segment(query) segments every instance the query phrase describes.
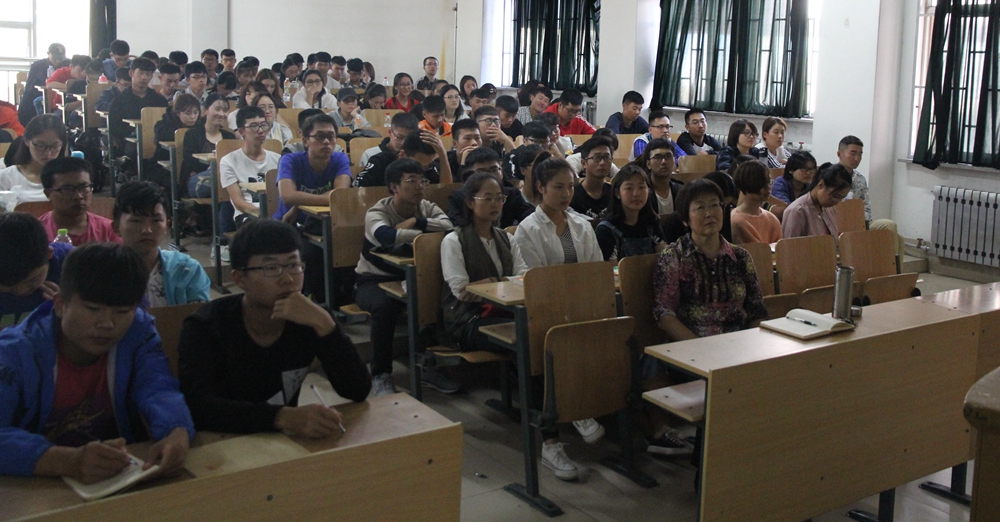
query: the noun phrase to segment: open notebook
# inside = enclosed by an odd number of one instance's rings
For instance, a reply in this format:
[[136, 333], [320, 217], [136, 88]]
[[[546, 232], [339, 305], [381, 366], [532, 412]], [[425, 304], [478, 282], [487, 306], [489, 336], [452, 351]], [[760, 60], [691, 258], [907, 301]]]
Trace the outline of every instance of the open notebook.
[[142, 471], [145, 462], [133, 456], [130, 465], [117, 475], [101, 481], [88, 485], [71, 478], [63, 477], [65, 482], [70, 485], [83, 500], [87, 501], [100, 499], [119, 492], [139, 482], [149, 475], [158, 470], [159, 466], [153, 465], [148, 470]]
[[835, 333], [854, 329], [855, 325], [851, 323], [837, 319], [833, 319], [829, 314], [821, 314], [803, 309], [793, 309], [783, 317], [762, 322], [761, 327], [801, 339], [810, 339]]

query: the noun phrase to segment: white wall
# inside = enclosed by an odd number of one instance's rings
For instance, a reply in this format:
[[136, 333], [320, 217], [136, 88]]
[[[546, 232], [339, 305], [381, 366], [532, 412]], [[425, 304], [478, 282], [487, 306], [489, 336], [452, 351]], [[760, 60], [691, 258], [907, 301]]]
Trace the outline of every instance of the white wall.
[[[191, 54], [192, 50], [191, 41], [191, 0], [158, 1], [136, 0], [117, 0], [117, 30], [118, 38], [129, 42], [132, 54], [138, 55], [146, 50], [153, 50], [164, 55], [173, 50], [181, 49]], [[207, 3], [219, 0], [200, 0]]]

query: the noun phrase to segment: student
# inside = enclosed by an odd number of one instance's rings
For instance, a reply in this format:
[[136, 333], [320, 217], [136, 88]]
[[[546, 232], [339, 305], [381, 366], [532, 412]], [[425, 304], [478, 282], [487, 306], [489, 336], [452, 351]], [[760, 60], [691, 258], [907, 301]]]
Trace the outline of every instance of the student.
[[548, 108], [552, 98], [552, 93], [545, 85], [539, 84], [528, 91], [530, 105], [522, 105], [519, 109], [516, 117], [522, 124], [526, 124], [538, 118], [540, 114], [544, 113]]
[[762, 135], [763, 141], [758, 148], [759, 152], [758, 156], [765, 161], [768, 168], [783, 168], [787, 162], [789, 155], [783, 144], [787, 127], [786, 123], [782, 118], [776, 117], [766, 117], [762, 126]]
[[609, 177], [612, 154], [611, 141], [606, 138], [599, 137], [590, 139], [581, 146], [580, 151], [584, 165], [584, 176], [583, 181], [575, 186], [570, 206], [574, 211], [590, 219], [600, 218], [606, 211], [612, 200], [612, 186], [604, 181]]
[[189, 58], [186, 52], [178, 50], [170, 52], [168, 56], [169, 63], [172, 63], [176, 65], [181, 68], [184, 68], [189, 62]]
[[[190, 128], [196, 125], [201, 115], [201, 105], [197, 98], [192, 95], [183, 93], [176, 97], [171, 106], [167, 108], [162, 119], [154, 125], [154, 139], [158, 142], [174, 142], [176, 131], [182, 128]], [[158, 161], [167, 160], [170, 154], [160, 147], [153, 158]]]
[[91, 242], [121, 242], [121, 238], [113, 231], [112, 222], [108, 219], [88, 212], [92, 199], [93, 186], [91, 182], [93, 172], [90, 163], [83, 159], [72, 157], [60, 157], [48, 161], [41, 171], [41, 180], [45, 194], [53, 205], [53, 209], [39, 217], [51, 241], [55, 239], [59, 229], [67, 229], [69, 238], [75, 247]]
[[477, 80], [472, 75], [464, 75], [458, 84], [460, 88], [460, 94], [462, 98], [465, 110], [471, 113], [470, 98], [472, 92], [479, 88]]
[[[500, 281], [513, 276], [522, 276], [528, 269], [521, 256], [519, 248], [512, 235], [494, 225], [502, 217], [502, 207], [509, 199], [495, 175], [477, 170], [466, 180], [456, 198], [460, 204], [457, 215], [452, 218], [457, 228], [445, 236], [441, 245], [441, 260], [443, 281], [442, 298], [442, 321], [449, 338], [445, 342], [455, 341], [463, 351], [494, 349], [486, 336], [479, 331], [479, 327], [507, 322], [512, 319], [501, 314], [491, 313], [486, 317], [482, 300], [466, 292], [466, 285]], [[480, 149], [492, 154], [489, 149]]]
[[[522, 221], [534, 212], [534, 206], [524, 200], [517, 188], [505, 184], [500, 164], [500, 159], [494, 150], [484, 147], [480, 147], [468, 153], [465, 157], [465, 161], [462, 171], [466, 179], [479, 173], [487, 173], [492, 175], [500, 186], [502, 199], [499, 215], [496, 220], [501, 228], [515, 225]], [[452, 193], [448, 199], [448, 216], [457, 227], [462, 221], [466, 206], [465, 201], [465, 194], [460, 190]]]
[[430, 183], [439, 183], [443, 184], [452, 183], [453, 178], [446, 151], [440, 138], [437, 134], [427, 131], [417, 131], [409, 134], [403, 141], [398, 154], [390, 151], [382, 152], [371, 157], [367, 165], [358, 175], [354, 182], [353, 187], [382, 187], [387, 185], [387, 175], [389, 165], [398, 159], [406, 158], [416, 160], [423, 168], [424, 175]]
[[523, 180], [521, 191], [522, 198], [533, 206], [537, 206], [540, 202], [538, 195], [534, 190], [532, 180], [532, 170], [537, 156], [547, 150], [540, 145], [534, 144], [529, 144], [518, 148], [509, 156], [504, 168], [511, 169], [509, 173], [505, 171], [505, 175], [506, 179]]
[[225, 128], [229, 109], [229, 101], [216, 94], [211, 94], [204, 100], [203, 111], [204, 116], [199, 124], [191, 128], [185, 135], [183, 145], [183, 159], [180, 171], [180, 186], [185, 187], [189, 196], [193, 198], [206, 197], [211, 197], [211, 170], [206, 168], [205, 164], [194, 158], [193, 154], [214, 152], [218, 142], [224, 139], [236, 139], [236, 136]]
[[[248, 106], [252, 106], [253, 101], [258, 94], [267, 93], [266, 87], [260, 82], [253, 81], [240, 89], [238, 99], [235, 108], [238, 110]], [[236, 110], [228, 113], [226, 125], [228, 129], [236, 129]]]
[[753, 160], [741, 164], [736, 170], [733, 177], [734, 184], [743, 194], [743, 202], [731, 211], [731, 222], [734, 242], [738, 244], [747, 243], [774, 243], [781, 239], [781, 224], [777, 217], [770, 212], [762, 210], [761, 205], [767, 201], [771, 193], [771, 181], [767, 165], [760, 160]]
[[788, 158], [783, 175], [774, 180], [770, 195], [785, 204], [773, 204], [770, 210], [781, 221], [784, 211], [790, 203], [804, 194], [816, 173], [817, 165], [815, 158], [808, 152], [802, 151], [796, 151]]
[[623, 97], [622, 102], [622, 111], [612, 114], [609, 118], [605, 126], [618, 134], [645, 134], [649, 129], [649, 124], [640, 115], [644, 102], [642, 95], [635, 91], [627, 91]]
[[657, 216], [650, 204], [649, 197], [652, 187], [649, 177], [638, 165], [630, 164], [624, 167], [615, 178], [612, 188], [613, 198], [606, 215], [596, 228], [595, 232], [604, 260], [620, 260], [625, 257], [655, 253], [663, 250], [667, 245]]
[[440, 136], [452, 136], [452, 125], [445, 120], [446, 105], [443, 97], [436, 95], [430, 95], [422, 102], [424, 119], [419, 124], [420, 130], [428, 131], [436, 133]]
[[131, 89], [131, 78], [130, 71], [125, 68], [120, 68], [116, 70], [114, 77], [114, 84], [110, 87], [103, 91], [95, 104], [96, 111], [109, 111], [111, 104], [117, 96], [126, 91]]
[[[56, 69], [46, 80], [45, 85], [50, 91], [54, 90], [63, 91], [67, 91], [67, 84], [74, 80], [78, 82], [86, 79], [86, 75], [85, 71], [91, 59], [86, 55], [74, 55], [71, 59], [69, 65]], [[58, 102], [60, 104], [61, 94], [57, 94], [51, 98], [48, 110], [50, 112], [54, 111]]]
[[724, 148], [715, 138], [707, 134], [707, 122], [705, 114], [701, 109], [693, 108], [685, 112], [685, 132], [681, 133], [677, 140], [677, 145], [688, 155], [716, 154]]
[[263, 149], [263, 144], [269, 134], [272, 124], [267, 121], [263, 110], [257, 107], [246, 107], [237, 111], [237, 131], [243, 139], [242, 149], [229, 153], [219, 161], [220, 187], [228, 192], [230, 201], [234, 208], [234, 223], [237, 230], [249, 220], [253, 220], [259, 212], [259, 201], [255, 201], [256, 194], [242, 187], [247, 183], [264, 181], [266, 173], [273, 169], [278, 169], [281, 156], [274, 152]]
[[413, 81], [411, 76], [406, 73], [401, 73], [396, 74], [393, 80], [393, 96], [385, 101], [385, 108], [390, 109], [398, 109], [408, 113], [420, 102], [411, 95], [413, 92]]
[[236, 55], [234, 50], [226, 48], [228, 49], [224, 49], [220, 52], [221, 58], [221, 63], [223, 66], [223, 72], [235, 72], [235, 67], [237, 63]]
[[45, 165], [53, 159], [62, 156], [67, 140], [67, 130], [59, 117], [51, 114], [37, 116], [32, 119], [25, 130], [21, 143], [14, 156], [13, 164], [6, 168], [0, 169], [0, 190], [7, 191], [18, 191], [17, 203], [44, 201], [48, 200], [42, 184], [41, 173]]
[[567, 89], [562, 92], [559, 102], [549, 107], [545, 112], [549, 112], [557, 114], [559, 118], [559, 130], [561, 136], [565, 136], [577, 134], [593, 134], [596, 129], [586, 120], [580, 114], [582, 109], [583, 97], [581, 92], [575, 89]]
[[303, 263], [300, 256], [301, 240], [293, 227], [280, 221], [262, 220], [249, 223], [235, 235], [230, 248], [233, 281], [244, 292], [212, 301], [185, 320], [181, 330], [179, 348], [179, 373], [181, 386], [198, 429], [232, 433], [283, 432], [311, 438], [322, 438], [338, 433], [342, 418], [337, 410], [320, 405], [296, 406], [312, 361], [317, 358], [337, 394], [358, 402], [364, 401], [371, 387], [371, 379], [352, 342], [328, 312], [302, 295]]
[[377, 154], [381, 152], [390, 152], [397, 153], [406, 137], [412, 132], [418, 130], [419, 125], [418, 121], [414, 115], [407, 113], [397, 113], [392, 116], [389, 131], [389, 136], [383, 139], [378, 146], [367, 149], [362, 155], [358, 164], [366, 166], [370, 163], [370, 159]]
[[198, 302], [207, 302], [210, 298], [210, 280], [199, 263], [186, 254], [173, 250], [164, 250], [159, 247], [169, 228], [169, 219], [166, 213], [168, 199], [162, 188], [153, 182], [130, 181], [120, 187], [115, 201], [113, 227], [115, 233], [121, 236], [123, 244], [134, 249], [142, 258], [148, 277], [147, 289], [140, 305], [144, 309]]
[[0, 266], [4, 267], [0, 272], [0, 319], [12, 314], [16, 323], [22, 314], [32, 311], [45, 301], [50, 300], [59, 290], [63, 261], [73, 247], [66, 243], [51, 243], [44, 227], [35, 217], [26, 213], [13, 212], [0, 215]]
[[273, 71], [269, 69], [262, 69], [257, 74], [253, 83], [258, 83], [264, 87], [264, 89], [260, 90], [259, 89], [257, 94], [270, 93], [279, 104], [278, 108], [286, 108], [282, 102], [282, 97], [283, 95], [277, 74]]
[[146, 271], [139, 254], [130, 248], [111, 244], [90, 244], [76, 249], [65, 258], [60, 291], [19, 325], [0, 331], [0, 367], [5, 368], [0, 390], [0, 474], [26, 476], [66, 476], [88, 484], [114, 476], [129, 466], [131, 460], [124, 446], [149, 437], [153, 442], [144, 467], [160, 466], [155, 475], [168, 475], [181, 471], [194, 431], [192, 419], [168, 366], [152, 316], [136, 308], [147, 289]]
[[671, 126], [670, 119], [665, 112], [659, 111], [652, 111], [649, 115], [649, 121], [648, 132], [636, 138], [632, 145], [632, 150], [630, 154], [629, 160], [633, 161], [642, 155], [648, 143], [654, 140], [664, 139], [670, 141], [673, 152], [675, 163], [682, 156], [687, 155], [678, 145], [671, 140], [670, 135]]
[[[108, 122], [110, 135], [119, 148], [123, 146], [125, 139], [132, 131], [132, 127], [123, 121], [127, 119], [141, 119], [141, 109], [148, 107], [168, 107], [167, 99], [147, 87], [157, 66], [151, 60], [144, 58], [138, 58], [132, 61], [130, 70], [131, 86], [115, 97], [109, 108]], [[125, 149], [131, 149], [134, 147], [126, 147]]]
[[818, 235], [832, 235], [836, 241], [839, 236], [836, 215], [836, 204], [845, 199], [851, 190], [852, 174], [844, 165], [826, 163], [821, 167], [807, 188], [808, 192], [794, 201], [784, 210], [782, 222], [782, 237], [789, 238]]
[[528, 81], [523, 83], [517, 90], [516, 95], [520, 106], [524, 107], [530, 105], [531, 102], [529, 94], [531, 90], [540, 85], [544, 85], [543, 83], [535, 79], [529, 79]]
[[104, 74], [109, 79], [115, 76], [115, 71], [120, 68], [131, 68], [130, 53], [130, 47], [128, 43], [122, 40], [115, 40], [109, 45], [111, 56], [103, 62], [104, 66]]
[[676, 208], [676, 200], [679, 190], [683, 187], [682, 183], [673, 179], [671, 174], [675, 171], [674, 144], [667, 139], [653, 139], [636, 162], [645, 167], [650, 176], [653, 195], [650, 202], [652, 210], [658, 215], [672, 214]]
[[216, 93], [233, 102], [237, 101], [239, 97], [237, 90], [238, 88], [238, 83], [235, 74], [229, 71], [223, 71], [217, 76], [215, 85], [209, 89], [209, 93]]
[[[390, 249], [398, 245], [412, 244], [416, 236], [424, 232], [448, 231], [453, 228], [444, 211], [432, 202], [422, 199], [428, 181], [424, 176], [425, 166], [413, 159], [401, 158], [390, 164], [384, 174], [391, 196], [382, 199], [367, 211], [365, 219], [365, 239], [361, 256], [356, 269], [358, 275], [355, 296], [358, 306], [372, 315], [371, 344], [373, 352], [372, 373], [374, 377], [373, 394], [380, 396], [397, 393], [392, 378], [392, 350], [395, 326], [406, 305], [389, 295], [378, 285], [383, 282], [403, 280], [404, 275], [401, 270], [387, 263], [371, 251], [377, 248]], [[430, 368], [424, 368], [422, 384], [444, 393], [453, 393], [459, 390], [458, 385], [442, 373]], [[407, 141], [418, 139], [412, 135]]]
[[757, 128], [751, 121], [744, 119], [737, 119], [730, 127], [726, 147], [718, 152], [716, 158], [716, 170], [727, 171], [737, 156], [744, 155], [748, 155], [754, 158], [760, 158], [760, 150], [754, 147], [759, 134]]
[[470, 113], [474, 113], [481, 107], [489, 105], [490, 92], [484, 87], [475, 90], [469, 94], [469, 103]]
[[171, 100], [174, 98], [181, 80], [181, 72], [180, 68], [173, 64], [169, 63], [159, 67], [158, 75], [159, 83], [155, 91], [166, 99]]
[[560, 157], [565, 157], [570, 154], [575, 147], [574, 143], [570, 137], [561, 135], [559, 125], [559, 115], [549, 112], [544, 112], [534, 121], [545, 125], [550, 131], [548, 143], [550, 147], [554, 147], [557, 150]]
[[260, 109], [263, 111], [266, 122], [270, 127], [270, 132], [266, 135], [266, 139], [270, 139], [279, 140], [284, 147], [293, 137], [293, 134], [290, 128], [281, 123], [278, 113], [278, 109], [277, 105], [279, 102], [273, 94], [264, 92], [257, 95], [252, 102], [252, 106]]
[[472, 114], [473, 118], [478, 124], [480, 128], [480, 132], [483, 142], [483, 146], [489, 147], [496, 151], [498, 155], [503, 155], [513, 151], [515, 147], [512, 139], [502, 131], [499, 112], [494, 106], [484, 105]]
[[330, 110], [336, 108], [337, 104], [336, 98], [328, 92], [323, 85], [323, 73], [315, 69], [310, 69], [303, 74], [303, 88], [299, 89], [293, 97], [292, 104], [293, 108], [317, 108], [326, 110]]
[[216, 82], [218, 72], [217, 71], [219, 63], [219, 53], [213, 49], [206, 49], [200, 54], [201, 61], [206, 69], [208, 77], [208, 85], [213, 86]]
[[363, 81], [364, 81], [370, 85], [374, 83], [377, 84], [376, 79], [377, 77], [375, 73], [374, 67], [372, 63], [364, 60], [363, 65], [364, 70], [362, 77]]
[[387, 97], [386, 88], [380, 84], [372, 82], [368, 86], [364, 95], [364, 99], [360, 106], [362, 110], [371, 109], [385, 109], [385, 104]]
[[[505, 179], [521, 180], [526, 179], [523, 174], [523, 161], [524, 154], [528, 147], [537, 146], [544, 150], [548, 150], [552, 155], [557, 155], [558, 149], [550, 147], [549, 142], [550, 130], [537, 120], [524, 125], [523, 130], [523, 137], [524, 145], [516, 148], [506, 156], [503, 163]], [[530, 186], [524, 185], [525, 194], [535, 194]], [[571, 171], [580, 172], [577, 168], [571, 166]], [[530, 166], [533, 162], [533, 159], [526, 165]]]
[[861, 199], [864, 203], [866, 225], [871, 229], [885, 229], [890, 230], [895, 238], [895, 248], [897, 256], [901, 259], [904, 254], [905, 245], [902, 237], [898, 234], [896, 222], [888, 219], [872, 220], [872, 214], [871, 205], [868, 193], [868, 184], [864, 175], [857, 169], [863, 157], [863, 142], [855, 136], [848, 135], [839, 142], [837, 154], [838, 163], [852, 173], [852, 189], [845, 199]]
[[[735, 208], [735, 204], [738, 200], [739, 194], [732, 177], [729, 173], [720, 171], [715, 171], [705, 174], [704, 178], [716, 184], [722, 192], [723, 198], [721, 203], [723, 208], [723, 220], [722, 227], [720, 232], [724, 239], [732, 243], [731, 211]], [[747, 161], [755, 161], [751, 159]]]
[[[306, 119], [302, 128], [303, 141], [307, 146], [307, 150], [282, 156], [278, 169], [279, 207], [271, 218], [279, 220], [294, 206], [303, 205], [329, 205], [329, 192], [336, 188], [350, 187], [351, 181], [349, 160], [344, 152], [335, 152], [336, 127], [332, 118], [324, 113]], [[299, 216], [299, 221], [304, 222], [304, 216]]]
[[[16, 106], [8, 102], [0, 101], [0, 129], [10, 129], [16, 133], [15, 138], [24, 134], [24, 127], [20, 122], [18, 118], [18, 110]], [[8, 140], [12, 141], [9, 136], [4, 137], [0, 134], [0, 140]], [[2, 134], [8, 134], [6, 132]]]
[[425, 74], [417, 83], [417, 90], [433, 90], [439, 66], [439, 62], [437, 58], [430, 56], [423, 59], [423, 69]]
[[259, 71], [260, 61], [256, 57], [247, 55], [241, 61], [249, 65], [252, 72], [251, 77], [254, 78], [256, 77]]
[[353, 58], [346, 61], [347, 72], [349, 79], [344, 85], [344, 87], [355, 89], [365, 89], [369, 84], [362, 78], [364, 69], [363, 62], [360, 58]]
[[185, 77], [188, 87], [182, 92], [193, 95], [200, 100], [203, 104], [210, 94], [207, 88], [208, 83], [208, 73], [204, 64], [199, 61], [184, 64]]
[[504, 95], [497, 97], [495, 105], [499, 113], [501, 124], [501, 129], [510, 139], [515, 139], [523, 134], [523, 125], [516, 117], [520, 108], [517, 101], [513, 96]]
[[445, 114], [444, 118], [446, 122], [453, 125], [460, 120], [469, 118], [464, 109], [458, 87], [454, 85], [448, 84], [441, 91], [440, 96], [445, 100]]
[[479, 124], [469, 118], [467, 118], [458, 122], [452, 126], [453, 149], [448, 152], [448, 160], [451, 168], [451, 172], [462, 174], [465, 169], [466, 161], [466, 156], [472, 151], [481, 148], [483, 145]]
[[[65, 45], [57, 43], [51, 43], [47, 51], [47, 58], [36, 60], [30, 65], [18, 112], [19, 123], [26, 126], [30, 120], [37, 115], [34, 101], [42, 95], [34, 88], [37, 86], [44, 86], [48, 77], [57, 69], [67, 65]], [[107, 78], [112, 78], [113, 74]]]
[[286, 80], [293, 81], [298, 81], [301, 71], [300, 65], [290, 57], [286, 57], [284, 61], [282, 62], [280, 78], [282, 83]]
[[370, 129], [371, 126], [362, 115], [358, 102], [358, 96], [355, 90], [349, 87], [344, 87], [339, 90], [337, 94], [337, 109], [328, 113], [334, 120], [338, 128], [344, 127], [348, 128], [352, 131], [363, 129]]
[[339, 90], [346, 81], [346, 76], [345, 72], [346, 64], [346, 59], [342, 56], [331, 56], [329, 76], [336, 81], [336, 85], [327, 84], [332, 90], [334, 89]]
[[[579, 147], [565, 158], [572, 168], [574, 172], [583, 178], [584, 166], [584, 160]], [[614, 132], [607, 128], [596, 129], [591, 138], [598, 137], [602, 137], [610, 140], [612, 155], [613, 156], [619, 145], [618, 137]], [[613, 178], [620, 169], [613, 163], [611, 163], [609, 177]]]
[[[323, 110], [317, 109], [302, 109], [297, 116], [297, 120], [300, 130], [304, 127], [306, 121], [313, 116], [324, 114]], [[282, 156], [292, 153], [303, 152], [308, 149], [307, 144], [303, 141], [289, 142], [284, 146], [281, 152]], [[344, 152], [342, 148], [337, 144], [334, 148], [334, 152]]]
[[238, 88], [242, 88], [254, 80], [256, 73], [254, 66], [250, 63], [241, 60], [236, 66], [234, 72], [237, 78]]

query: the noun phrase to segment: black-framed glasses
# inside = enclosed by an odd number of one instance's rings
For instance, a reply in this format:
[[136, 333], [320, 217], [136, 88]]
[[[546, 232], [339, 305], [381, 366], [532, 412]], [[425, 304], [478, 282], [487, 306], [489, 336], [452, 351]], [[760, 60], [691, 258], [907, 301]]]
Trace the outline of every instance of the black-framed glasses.
[[298, 275], [303, 273], [305, 268], [305, 263], [301, 262], [294, 262], [296, 263], [284, 264], [271, 264], [254, 267], [247, 267], [242, 269], [244, 272], [259, 271], [266, 277], [278, 277], [287, 271], [290, 275]]
[[599, 163], [605, 162], [603, 163], [611, 162], [613, 156], [606, 154], [596, 154], [590, 156], [586, 159]]
[[651, 128], [661, 130], [669, 130], [673, 128], [672, 125], [666, 124], [662, 124], [660, 125], [650, 125], [649, 128]]
[[318, 132], [311, 135], [310, 138], [314, 139], [317, 141], [322, 142], [327, 141], [331, 142], [336, 141], [337, 137], [336, 133], [328, 132]]
[[246, 129], [252, 132], [265, 132], [269, 131], [272, 127], [272, 125], [268, 123], [260, 123], [258, 124], [249, 124], [245, 125], [245, 129]]
[[305, 81], [306, 86], [307, 85], [320, 85], [324, 82], [320, 79], [309, 79]]
[[668, 160], [668, 158], [673, 161], [673, 155], [659, 154], [655, 155], [649, 157], [649, 161], [655, 163], [663, 162]]
[[500, 126], [502, 121], [498, 118], [484, 118], [476, 121], [479, 123], [483, 123], [489, 126]]
[[83, 183], [85, 184], [73, 185], [64, 185], [50, 190], [58, 192], [67, 197], [70, 197], [78, 193], [85, 195], [93, 191], [93, 185], [89, 183]]
[[33, 141], [30, 141], [31, 145], [41, 152], [51, 152], [60, 150], [63, 148], [63, 144], [61, 142], [51, 143], [42, 143], [31, 140]]

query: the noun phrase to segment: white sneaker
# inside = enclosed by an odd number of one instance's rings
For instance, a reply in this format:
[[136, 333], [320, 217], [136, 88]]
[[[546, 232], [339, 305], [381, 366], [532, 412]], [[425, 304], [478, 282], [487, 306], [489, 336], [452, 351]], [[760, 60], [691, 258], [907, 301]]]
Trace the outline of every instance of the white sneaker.
[[394, 394], [398, 392], [394, 385], [391, 374], [387, 373], [383, 373], [374, 377], [373, 382], [373, 392], [375, 397], [379, 397]]
[[603, 437], [605, 430], [603, 426], [602, 426], [592, 418], [572, 422], [573, 426], [580, 434], [585, 442], [589, 444], [594, 444]]
[[578, 470], [576, 465], [573, 461], [569, 459], [564, 450], [562, 443], [542, 443], [541, 461], [543, 465], [553, 471], [556, 477], [562, 480], [570, 481], [578, 479]]
[[[222, 261], [225, 265], [230, 263], [230, 253], [228, 245], [222, 245], [220, 249]], [[214, 254], [214, 248], [213, 251]]]

